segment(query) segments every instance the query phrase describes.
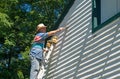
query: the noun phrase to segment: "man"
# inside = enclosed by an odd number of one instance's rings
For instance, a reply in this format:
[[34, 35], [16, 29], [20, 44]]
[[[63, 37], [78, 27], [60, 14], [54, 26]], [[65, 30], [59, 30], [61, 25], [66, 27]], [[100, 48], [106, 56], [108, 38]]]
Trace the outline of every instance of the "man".
[[41, 23], [37, 26], [36, 33], [36, 34], [33, 41], [32, 47], [30, 53], [31, 64], [30, 79], [37, 79], [38, 74], [40, 70], [41, 64], [44, 59], [43, 57], [43, 53], [44, 49], [42, 48], [44, 48], [45, 40], [46, 38], [55, 34], [58, 32], [62, 31], [63, 29], [64, 31], [64, 28], [60, 28], [56, 30], [48, 32], [46, 32], [46, 26], [42, 23]]

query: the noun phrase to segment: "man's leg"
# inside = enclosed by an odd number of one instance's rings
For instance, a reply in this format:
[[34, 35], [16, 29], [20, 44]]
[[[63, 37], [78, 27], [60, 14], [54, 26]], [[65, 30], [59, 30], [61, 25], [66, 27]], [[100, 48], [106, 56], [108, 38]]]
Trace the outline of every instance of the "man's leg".
[[40, 60], [36, 59], [35, 57], [31, 57], [31, 68], [30, 75], [30, 79], [37, 79], [37, 77], [40, 67]]

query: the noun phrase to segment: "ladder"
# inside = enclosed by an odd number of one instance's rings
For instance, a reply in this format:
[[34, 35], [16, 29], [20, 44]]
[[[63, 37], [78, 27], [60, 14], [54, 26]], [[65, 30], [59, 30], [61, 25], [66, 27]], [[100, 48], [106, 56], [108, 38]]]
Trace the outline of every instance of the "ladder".
[[46, 68], [45, 68], [49, 60], [51, 54], [54, 47], [54, 44], [51, 44], [50, 48], [46, 47], [45, 49], [49, 51], [48, 52], [44, 51], [43, 55], [44, 57], [44, 61], [42, 61], [40, 70], [38, 74], [37, 79], [43, 79], [43, 78], [45, 74]]

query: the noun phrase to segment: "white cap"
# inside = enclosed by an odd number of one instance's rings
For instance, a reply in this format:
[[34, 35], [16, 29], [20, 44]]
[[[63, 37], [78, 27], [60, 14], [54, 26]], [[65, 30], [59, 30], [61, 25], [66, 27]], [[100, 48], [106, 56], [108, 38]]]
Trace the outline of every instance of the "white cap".
[[36, 32], [39, 32], [40, 30], [40, 29], [48, 27], [46, 26], [42, 23], [38, 24], [37, 27]]
[[39, 23], [41, 24], [38, 24], [37, 28], [39, 28], [48, 27], [43, 24], [43, 23]]

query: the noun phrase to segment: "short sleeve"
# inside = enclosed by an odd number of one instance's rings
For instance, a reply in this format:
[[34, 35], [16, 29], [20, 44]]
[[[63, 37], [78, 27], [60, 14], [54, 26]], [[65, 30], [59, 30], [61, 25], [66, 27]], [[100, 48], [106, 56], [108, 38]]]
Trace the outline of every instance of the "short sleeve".
[[36, 36], [34, 38], [34, 42], [44, 41], [48, 36], [48, 33], [40, 33], [36, 34]]
[[40, 36], [41, 36], [41, 40], [44, 40], [48, 37], [48, 33], [41, 33]]

